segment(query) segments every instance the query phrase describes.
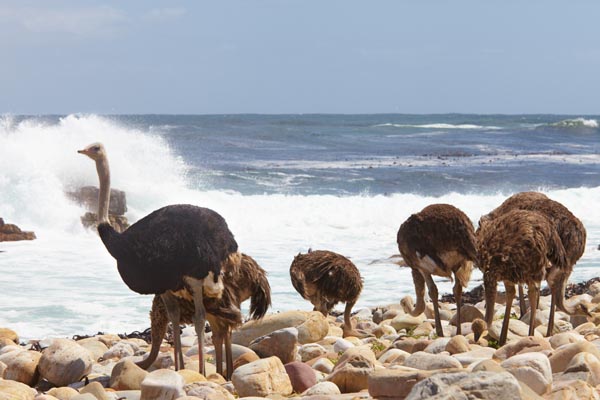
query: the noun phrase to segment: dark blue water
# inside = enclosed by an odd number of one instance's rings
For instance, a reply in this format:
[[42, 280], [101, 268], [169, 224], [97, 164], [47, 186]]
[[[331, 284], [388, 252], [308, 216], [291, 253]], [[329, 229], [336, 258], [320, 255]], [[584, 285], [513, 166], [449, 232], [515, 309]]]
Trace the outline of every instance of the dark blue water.
[[508, 116], [500, 115], [276, 115], [158, 116], [115, 116], [120, 122], [163, 135], [192, 168], [189, 173], [192, 181], [207, 188], [238, 191], [245, 194], [279, 193], [294, 194], [332, 194], [336, 195], [410, 193], [437, 195], [450, 192], [467, 193], [492, 193], [536, 189], [548, 189], [597, 186], [600, 181], [600, 131], [597, 116], [566, 116], [544, 115]]

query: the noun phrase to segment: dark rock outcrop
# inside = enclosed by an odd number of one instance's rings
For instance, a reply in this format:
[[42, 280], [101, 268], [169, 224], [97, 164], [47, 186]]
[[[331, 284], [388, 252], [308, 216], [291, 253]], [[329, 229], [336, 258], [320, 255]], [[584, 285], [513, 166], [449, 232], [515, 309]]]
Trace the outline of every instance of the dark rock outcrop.
[[[85, 186], [73, 192], [67, 192], [67, 194], [71, 199], [80, 204], [90, 211], [96, 211], [98, 208], [98, 204], [99, 188], [92, 186]], [[109, 214], [123, 216], [127, 210], [126, 199], [125, 192], [117, 189], [111, 189], [109, 209]]]
[[6, 224], [2, 218], [0, 218], [0, 242], [6, 241], [10, 241], [33, 240], [37, 238], [34, 232], [27, 231], [23, 231], [17, 226], [13, 224]]

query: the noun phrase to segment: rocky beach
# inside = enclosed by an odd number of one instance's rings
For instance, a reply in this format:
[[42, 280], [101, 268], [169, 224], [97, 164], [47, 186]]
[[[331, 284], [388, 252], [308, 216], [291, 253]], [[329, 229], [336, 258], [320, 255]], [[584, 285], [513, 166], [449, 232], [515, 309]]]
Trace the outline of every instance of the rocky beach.
[[355, 309], [352, 318], [360, 337], [342, 337], [342, 316], [323, 316], [320, 312], [290, 311], [269, 314], [261, 320], [246, 323], [233, 333], [234, 371], [230, 382], [216, 373], [211, 335], [207, 334], [205, 350], [208, 354], [206, 375], [199, 374], [198, 347], [193, 327], [184, 327], [182, 335], [185, 369], [175, 372], [172, 343], [163, 340], [158, 358], [146, 372], [135, 364], [146, 356], [150, 345], [139, 332], [128, 336], [106, 333], [88, 337], [82, 337], [19, 341], [18, 333], [5, 326], [0, 331], [0, 399], [62, 400], [179, 399], [231, 400], [236, 398], [387, 399], [599, 399], [600, 393], [600, 314], [594, 307], [600, 303], [600, 282], [591, 281], [571, 286], [569, 303], [584, 302], [591, 309], [591, 317], [574, 317], [558, 312], [554, 335], [544, 338], [549, 311], [550, 296], [541, 297], [534, 336], [527, 336], [528, 314], [518, 320], [518, 303], [514, 302], [507, 345], [497, 348], [504, 304], [498, 304], [494, 324], [475, 342], [471, 322], [483, 317], [485, 303], [464, 304], [462, 310], [462, 335], [455, 335], [454, 316], [457, 308], [453, 303], [441, 302], [444, 337], [436, 337], [432, 304], [428, 303], [424, 313], [415, 317], [405, 313], [399, 304]]

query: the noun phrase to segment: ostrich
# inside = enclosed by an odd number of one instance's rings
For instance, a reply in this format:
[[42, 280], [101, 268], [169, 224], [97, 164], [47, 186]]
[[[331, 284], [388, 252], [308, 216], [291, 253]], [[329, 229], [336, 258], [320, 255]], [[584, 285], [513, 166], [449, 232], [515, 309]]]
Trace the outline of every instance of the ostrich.
[[351, 336], [363, 336], [354, 330], [350, 319], [352, 308], [358, 299], [363, 287], [363, 280], [357, 267], [347, 258], [334, 252], [323, 250], [310, 250], [305, 254], [298, 254], [294, 259], [290, 267], [290, 275], [292, 283], [297, 292], [305, 299], [310, 301], [314, 306], [314, 311], [319, 311], [326, 316], [338, 302], [345, 302], [343, 333], [344, 337]]
[[[220, 272], [222, 264], [237, 253], [237, 244], [224, 219], [217, 213], [209, 209], [188, 205], [170, 205], [157, 210], [138, 221], [122, 233], [118, 233], [110, 224], [108, 218], [108, 210], [110, 195], [110, 176], [108, 160], [104, 146], [98, 142], [78, 151], [95, 161], [99, 178], [98, 231], [101, 239], [109, 253], [117, 260], [117, 267], [120, 275], [128, 287], [137, 293], [159, 295], [164, 303], [170, 321], [174, 327], [179, 326], [180, 315], [178, 297], [184, 294], [184, 289], [190, 294], [194, 305], [194, 323], [199, 343], [203, 343], [206, 314], [203, 302], [204, 297], [220, 297], [223, 290], [223, 285]], [[179, 329], [174, 329], [175, 349], [181, 348]], [[202, 346], [199, 346], [200, 372], [205, 373]], [[180, 367], [176, 356], [175, 368]]]
[[506, 306], [499, 344], [504, 345], [506, 341], [512, 305], [515, 295], [515, 284], [527, 284], [530, 310], [529, 336], [533, 335], [534, 331], [536, 308], [541, 280], [546, 279], [553, 293], [560, 289], [556, 284], [555, 277], [560, 270], [567, 268], [567, 257], [559, 236], [551, 221], [542, 213], [526, 210], [512, 210], [485, 224], [481, 227], [478, 238], [478, 266], [483, 272], [486, 306], [485, 322], [491, 327], [493, 319], [497, 285], [497, 281], [503, 281], [506, 291]]
[[[538, 211], [546, 216], [554, 226], [561, 240], [567, 259], [567, 266], [563, 269], [559, 269], [554, 276], [557, 281], [554, 285], [561, 289], [552, 291], [549, 321], [548, 325], [547, 336], [552, 334], [554, 323], [555, 308], [572, 315], [579, 314], [589, 315], [584, 305], [580, 307], [569, 307], [564, 304], [564, 293], [568, 278], [572, 272], [575, 264], [584, 253], [586, 241], [586, 230], [580, 220], [576, 217], [563, 205], [538, 192], [521, 192], [510, 197], [494, 210], [480, 219], [479, 224], [481, 226], [514, 209]], [[519, 284], [520, 311], [522, 316], [525, 312], [525, 305], [522, 287]]]
[[412, 215], [400, 226], [397, 236], [397, 241], [400, 252], [406, 263], [411, 269], [416, 295], [417, 303], [413, 309], [411, 302], [402, 301], [403, 308], [413, 316], [421, 314], [425, 308], [424, 298], [426, 284], [434, 306], [436, 332], [439, 337], [444, 337], [440, 319], [438, 300], [438, 291], [431, 275], [447, 277], [451, 279], [453, 273], [456, 279], [453, 290], [457, 305], [457, 334], [461, 334], [461, 306], [462, 288], [467, 287], [476, 257], [476, 243], [473, 225], [467, 216], [456, 207], [446, 204], [434, 204], [426, 207], [420, 212]]
[[[205, 305], [207, 309], [207, 317], [213, 332], [213, 344], [215, 345], [216, 363], [217, 372], [229, 379], [233, 369], [233, 363], [231, 347], [231, 330], [241, 322], [237, 317], [240, 312], [236, 312], [242, 302], [250, 298], [250, 315], [252, 319], [259, 319], [263, 317], [271, 304], [270, 287], [266, 273], [251, 256], [241, 254], [241, 265], [234, 263], [226, 263], [223, 268], [224, 274], [224, 290], [220, 300], [210, 299]], [[155, 296], [150, 314], [152, 343], [149, 356], [136, 364], [144, 369], [148, 369], [157, 358], [162, 340], [166, 334], [168, 321], [164, 303], [159, 296]], [[181, 323], [192, 323], [194, 307], [192, 302], [183, 298], [178, 298], [181, 314]], [[225, 342], [226, 366], [226, 376], [223, 374], [222, 363], [223, 358], [222, 349], [223, 341]], [[175, 356], [183, 358], [181, 354]]]

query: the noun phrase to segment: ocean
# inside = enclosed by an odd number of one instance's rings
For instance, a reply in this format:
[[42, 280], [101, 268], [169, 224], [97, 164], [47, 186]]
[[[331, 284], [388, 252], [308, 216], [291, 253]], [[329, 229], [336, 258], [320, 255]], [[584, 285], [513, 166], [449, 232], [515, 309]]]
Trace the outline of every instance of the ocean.
[[[14, 329], [24, 338], [69, 337], [76, 334], [123, 333], [148, 328], [151, 297], [129, 291], [118, 274], [115, 263], [94, 231], [86, 231], [79, 222], [85, 210], [64, 194], [84, 185], [98, 185], [93, 162], [75, 152], [96, 140], [103, 142], [109, 155], [113, 187], [127, 192], [128, 219], [133, 222], [165, 204], [188, 203], [214, 209], [226, 219], [242, 251], [253, 256], [268, 273], [272, 289], [273, 311], [294, 309], [309, 310], [313, 307], [293, 290], [287, 271], [294, 256], [311, 248], [332, 250], [350, 257], [364, 276], [364, 290], [356, 307], [394, 303], [414, 291], [409, 269], [397, 266], [391, 257], [397, 254], [396, 233], [403, 220], [429, 204], [443, 202], [458, 206], [474, 223], [516, 191], [537, 190], [564, 204], [584, 222], [588, 235], [586, 251], [570, 278], [575, 283], [598, 275], [600, 271], [600, 127], [600, 116], [526, 115], [419, 115], [381, 114], [363, 115], [137, 115], [0, 116], [0, 218], [35, 232], [39, 239], [29, 242], [0, 243], [0, 326]], [[451, 292], [451, 282], [436, 278], [440, 292]], [[474, 272], [470, 287], [481, 284], [481, 273]]]

